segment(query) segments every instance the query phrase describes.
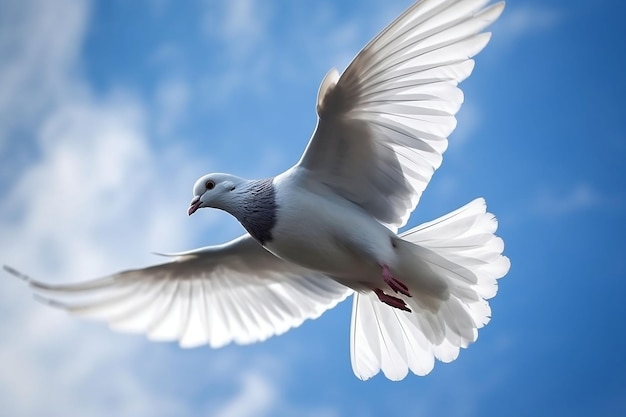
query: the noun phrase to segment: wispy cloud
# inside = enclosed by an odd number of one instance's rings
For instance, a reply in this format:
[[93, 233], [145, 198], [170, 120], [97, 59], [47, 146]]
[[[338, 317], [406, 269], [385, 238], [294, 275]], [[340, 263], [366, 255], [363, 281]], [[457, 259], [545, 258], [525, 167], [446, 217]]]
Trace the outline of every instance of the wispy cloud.
[[579, 212], [591, 209], [606, 207], [620, 207], [624, 205], [620, 198], [609, 197], [602, 194], [587, 183], [580, 183], [563, 189], [544, 188], [536, 195], [533, 207], [535, 212], [552, 215], [561, 215]]
[[497, 43], [499, 44], [514, 41], [519, 38], [525, 36], [539, 33], [546, 30], [549, 30], [559, 24], [565, 17], [565, 11], [553, 7], [541, 5], [508, 5], [500, 21], [496, 24], [497, 38], [501, 38]]
[[252, 0], [235, 0], [216, 4], [220, 12], [217, 16], [207, 15], [208, 22], [213, 24], [209, 27], [217, 27], [218, 33], [222, 38], [230, 40], [235, 39], [239, 42], [240, 47], [247, 44], [252, 44], [260, 42], [267, 32], [268, 18], [270, 15], [270, 7], [263, 7]]
[[157, 132], [162, 135], [171, 134], [173, 129], [179, 124], [187, 113], [191, 93], [188, 85], [185, 79], [179, 77], [167, 79], [161, 82], [158, 86], [156, 92], [156, 101], [158, 116], [158, 123], [156, 127]]
[[[55, 110], [45, 117], [44, 126], [37, 136], [40, 156], [37, 162], [23, 169], [18, 181], [4, 194], [0, 208], [0, 227], [3, 237], [0, 247], [4, 261], [50, 281], [84, 279], [148, 261], [147, 251], [152, 247], [184, 248], [183, 214], [177, 219], [170, 191], [182, 185], [179, 175], [169, 178], [160, 170], [171, 161], [163, 161], [148, 148], [142, 126], [141, 105], [122, 99], [75, 101], [67, 97]], [[76, 414], [98, 416], [110, 415], [100, 399], [106, 391], [120, 399], [114, 415], [171, 415], [170, 410], [180, 408], [165, 398], [156, 398], [127, 368], [137, 353], [137, 339], [131, 338], [111, 342], [112, 335], [103, 327], [92, 327], [32, 302], [18, 282], [4, 280], [0, 298], [5, 310], [1, 339], [0, 360], [3, 371], [0, 380], [4, 415], [51, 415]], [[105, 381], [117, 380], [119, 385], [111, 386]]]
[[[467, 100], [456, 115], [457, 121], [457, 125], [450, 137], [452, 147], [456, 147], [470, 140], [475, 132], [480, 126], [483, 120], [483, 116], [480, 108], [476, 101]], [[460, 89], [464, 88], [461, 84]]]
[[[84, 279], [154, 262], [148, 251], [172, 251], [191, 248], [211, 216], [189, 220], [184, 212], [193, 180], [207, 168], [209, 155], [202, 155], [203, 164], [182, 143], [167, 151], [156, 149], [151, 139], [152, 125], [160, 135], [171, 137], [204, 90], [202, 80], [184, 78], [185, 71], [176, 71], [183, 52], [176, 43], [165, 43], [155, 54], [152, 61], [170, 71], [146, 96], [156, 101], [150, 105], [141, 95], [129, 90], [96, 91], [81, 71], [81, 52], [90, 15], [89, 3], [78, 0], [0, 2], [0, 153], [4, 167], [11, 166], [10, 180], [0, 185], [0, 260], [41, 278], [53, 281]], [[211, 358], [223, 364], [223, 369], [203, 362], [201, 371], [182, 374], [175, 368], [183, 358], [194, 354], [165, 355], [149, 365], [160, 378], [141, 377], [138, 365], [148, 352], [168, 352], [168, 346], [148, 348], [142, 338], [115, 335], [103, 326], [77, 320], [33, 302], [21, 282], [1, 280], [0, 301], [4, 318], [0, 323], [0, 416], [31, 415], [147, 416], [190, 415], [204, 408], [222, 415], [283, 415], [338, 416], [338, 412], [323, 403], [303, 409], [284, 395], [298, 361], [310, 360], [310, 351], [296, 358], [281, 358], [287, 365], [288, 377], [276, 376], [276, 371], [249, 358], [259, 355], [255, 350], [213, 352]], [[341, 68], [388, 19], [375, 16], [365, 25], [355, 20], [336, 26], [339, 18], [330, 10], [328, 20], [304, 26], [301, 20], [287, 29], [298, 39], [286, 53], [278, 50], [283, 41], [267, 29], [273, 18], [272, 8], [250, 0], [240, 0], [215, 6], [207, 1], [209, 39], [220, 44], [225, 60], [211, 75], [210, 88], [222, 89], [211, 97], [217, 103], [233, 91], [274, 91], [262, 87], [287, 71], [285, 61], [302, 80], [319, 71], [320, 78], [329, 66]], [[162, 392], [163, 381], [178, 378], [196, 389], [228, 383], [234, 389], [228, 393], [206, 391], [192, 400], [180, 392]], [[256, 169], [269, 171], [271, 166], [284, 163], [280, 148], [266, 148]], [[27, 159], [14, 158], [13, 150], [27, 142]], [[164, 13], [168, 1], [154, 0], [155, 13]], [[307, 60], [287, 58], [295, 45]], [[13, 133], [21, 129], [29, 141], [14, 140]], [[381, 2], [379, 10], [387, 11], [387, 3]], [[209, 236], [224, 233], [227, 225]], [[311, 96], [311, 117], [315, 98]], [[293, 351], [303, 351], [298, 343]]]
[[[0, 90], [0, 153], [8, 144], [9, 136], [28, 128], [27, 122], [37, 119], [54, 98], [62, 94], [65, 87], [63, 80], [69, 72], [78, 68], [72, 66], [72, 60], [78, 51], [85, 27], [87, 7], [85, 2], [69, 0], [60, 0], [55, 2], [31, 0], [26, 8], [22, 2], [0, 2]], [[29, 9], [36, 9], [37, 13], [29, 14]], [[12, 144], [11, 151], [17, 145]]]
[[260, 55], [260, 50], [268, 47], [267, 43], [270, 31], [269, 30], [272, 14], [271, 4], [266, 3], [262, 5], [252, 0], [235, 0], [222, 2], [208, 1], [205, 4], [203, 29], [210, 40], [221, 43], [224, 59], [230, 64], [237, 64], [244, 65], [252, 60], [258, 59]]
[[237, 91], [244, 90], [254, 93], [267, 91], [267, 76], [271, 69], [269, 65], [272, 58], [272, 50], [269, 35], [269, 26], [272, 14], [270, 2], [262, 4], [251, 0], [236, 0], [223, 2], [205, 2], [203, 28], [209, 44], [217, 44], [221, 55], [215, 58], [213, 67], [207, 69], [206, 78], [200, 82], [210, 105], [218, 105], [224, 102]]
[[235, 396], [228, 400], [215, 414], [216, 417], [246, 417], [270, 415], [269, 413], [275, 404], [277, 397], [276, 387], [271, 384], [266, 378], [253, 372], [249, 372], [242, 375], [240, 389]]
[[[80, 52], [90, 11], [84, 2], [69, 0], [50, 2], [33, 0], [21, 2], [2, 2], [3, 25], [0, 46], [0, 93], [1, 134], [5, 143], [2, 155], [2, 164], [12, 164], [12, 179], [0, 191], [1, 262], [10, 264], [49, 281], [84, 279], [155, 261], [148, 253], [152, 249], [176, 250], [186, 248], [193, 236], [185, 222], [184, 205], [178, 203], [187, 199], [194, 158], [183, 153], [158, 153], [151, 147], [147, 126], [154, 116], [143, 102], [131, 92], [120, 90], [96, 95], [80, 73]], [[147, 384], [134, 374], [132, 365], [140, 353], [141, 338], [113, 336], [104, 326], [94, 326], [32, 302], [23, 283], [3, 277], [0, 303], [3, 307], [3, 319], [0, 323], [0, 416], [22, 415], [158, 416], [186, 414], [186, 405], [177, 399], [156, 395]], [[179, 110], [184, 104], [184, 96], [175, 84], [162, 92], [163, 110]], [[27, 148], [30, 157], [15, 164], [11, 155], [20, 146]]]
[[[15, 127], [0, 126], [6, 141], [1, 162], [11, 164], [11, 180], [0, 186], [0, 260], [36, 277], [52, 282], [82, 280], [157, 261], [148, 251], [175, 251], [194, 248], [194, 241], [214, 218], [189, 219], [184, 211], [194, 179], [206, 169], [206, 155], [201, 162], [183, 143], [160, 150], [149, 136], [155, 131], [166, 138], [174, 135], [194, 98], [189, 79], [170, 74], [163, 78], [147, 96], [154, 99], [154, 105], [135, 92], [123, 88], [97, 92], [81, 72], [81, 51], [91, 10], [78, 0], [55, 1], [52, 17], [69, 16], [62, 25], [39, 25], [49, 19], [47, 2], [33, 0], [13, 3], [14, 26], [2, 26], [14, 43], [0, 43], [0, 55], [11, 58], [0, 62], [0, 74], [9, 74], [10, 78], [0, 78], [2, 115], [26, 132], [26, 157], [16, 162], [11, 153], [20, 140], [14, 137]], [[147, 352], [164, 350], [142, 338], [115, 334], [102, 325], [85, 322], [31, 301], [24, 283], [2, 277], [0, 295], [4, 318], [0, 323], [0, 416], [78, 415], [123, 417], [189, 415], [203, 408], [223, 416], [260, 415], [306, 415], [309, 410], [301, 410], [281, 395], [286, 380], [268, 368], [255, 352], [226, 351], [214, 352], [216, 358], [232, 357], [227, 366], [206, 372], [190, 373], [200, 387], [227, 383], [235, 388], [229, 397], [220, 392], [203, 395], [203, 401], [190, 400], [187, 393], [163, 392], [163, 378], [146, 378], [139, 366]], [[179, 352], [155, 363], [153, 373], [176, 377], [173, 361], [184, 361], [189, 353]], [[281, 158], [271, 149], [259, 159], [271, 165]], [[231, 31], [248, 30], [233, 21]], [[226, 225], [210, 237], [230, 232]], [[162, 53], [166, 60], [176, 50], [171, 48]], [[17, 36], [20, 31], [32, 31], [31, 36]], [[15, 88], [6, 81], [11, 79], [24, 89]], [[254, 13], [242, 6], [244, 17]], [[319, 412], [335, 415], [326, 407]], [[23, 55], [9, 55], [13, 49]], [[46, 51], [43, 58], [36, 51]]]

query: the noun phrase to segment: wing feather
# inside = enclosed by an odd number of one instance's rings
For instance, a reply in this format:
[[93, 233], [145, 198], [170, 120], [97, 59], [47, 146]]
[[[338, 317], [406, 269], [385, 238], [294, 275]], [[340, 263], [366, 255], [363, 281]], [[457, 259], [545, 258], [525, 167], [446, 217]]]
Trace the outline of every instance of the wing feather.
[[260, 341], [299, 325], [307, 318], [315, 318], [347, 297], [352, 291], [322, 274], [290, 264], [277, 258], [262, 247], [247, 234], [224, 245], [209, 247], [176, 255], [169, 262], [142, 269], [122, 272], [108, 277], [76, 284], [52, 285], [33, 280], [6, 266], [7, 271], [26, 280], [41, 301], [74, 314], [108, 322], [113, 329], [130, 332], [147, 334], [151, 340], [169, 341], [178, 340], [183, 348], [206, 344], [217, 347], [233, 342], [244, 344]]
[[371, 41], [356, 57], [341, 76], [332, 71], [323, 80], [318, 99], [318, 125], [297, 167], [308, 178], [321, 182], [338, 194], [364, 208], [382, 223], [391, 228], [398, 228], [405, 224], [436, 169], [440, 166], [443, 152], [447, 149], [447, 138], [457, 125], [455, 116], [463, 101], [463, 94], [457, 84], [471, 74], [474, 64], [471, 58], [483, 49], [490, 39], [490, 34], [480, 32], [498, 18], [503, 8], [503, 2], [483, 9], [488, 0], [424, 0], [415, 4]]
[[[434, 304], [428, 304], [428, 300], [416, 293], [412, 298], [402, 297], [413, 312], [407, 313], [380, 303], [375, 293], [359, 293], [354, 295], [351, 331], [351, 355], [354, 372], [360, 379], [368, 379], [382, 371], [391, 380], [403, 379], [409, 370], [418, 375], [426, 375], [433, 369], [435, 358], [446, 363], [458, 358], [460, 348], [464, 348], [477, 339], [479, 329], [490, 321], [491, 311], [487, 300], [494, 296], [497, 290], [497, 279], [505, 275], [510, 265], [509, 259], [502, 255], [503, 247], [502, 240], [495, 235], [497, 223], [493, 215], [487, 213], [484, 200], [477, 199], [463, 207], [437, 219], [419, 226], [400, 235], [404, 240], [414, 243], [419, 250], [415, 255], [428, 264], [430, 271], [445, 281], [449, 291], [449, 297]], [[380, 348], [384, 342], [387, 348]]]

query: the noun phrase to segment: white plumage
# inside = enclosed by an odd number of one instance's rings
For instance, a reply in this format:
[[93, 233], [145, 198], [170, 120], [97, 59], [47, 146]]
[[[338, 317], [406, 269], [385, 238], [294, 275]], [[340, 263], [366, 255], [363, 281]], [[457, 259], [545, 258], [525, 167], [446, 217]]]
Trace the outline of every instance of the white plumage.
[[413, 5], [366, 46], [341, 75], [332, 69], [322, 81], [317, 100], [318, 125], [299, 163], [273, 179], [250, 181], [226, 174], [209, 174], [196, 181], [190, 215], [203, 206], [223, 209], [237, 218], [249, 233], [227, 243], [179, 254], [167, 263], [79, 284], [54, 286], [35, 281], [8, 267], [4, 269], [25, 279], [44, 301], [78, 315], [104, 320], [117, 330], [146, 333], [152, 340], [177, 340], [185, 347], [207, 344], [215, 348], [233, 342], [244, 344], [260, 341], [299, 325], [307, 318], [315, 318], [354, 292], [351, 331], [351, 358], [355, 375], [364, 380], [382, 371], [391, 380], [403, 379], [409, 371], [423, 376], [432, 370], [435, 358], [448, 363], [458, 357], [459, 349], [476, 340], [477, 330], [489, 322], [491, 313], [487, 300], [497, 293], [497, 279], [507, 274], [510, 263], [503, 255], [503, 241], [494, 235], [498, 224], [480, 198], [451, 213], [397, 236], [397, 229], [405, 224], [438, 166], [464, 97], [457, 84], [471, 74], [474, 64], [471, 58], [487, 44], [490, 34], [480, 32], [502, 14], [503, 2], [484, 9], [487, 0], [423, 0]]
[[354, 295], [351, 331], [351, 356], [354, 372], [360, 379], [368, 379], [382, 370], [389, 379], [398, 380], [405, 377], [409, 369], [417, 375], [426, 375], [432, 370], [435, 358], [445, 362], [456, 360], [460, 347], [466, 347], [477, 338], [477, 330], [489, 322], [491, 311], [486, 300], [495, 296], [497, 289], [497, 279], [505, 275], [510, 267], [509, 259], [501, 255], [504, 242], [493, 234], [498, 226], [494, 216], [486, 212], [484, 199], [476, 199], [460, 209], [403, 233], [401, 237], [419, 247], [420, 257], [433, 271], [446, 280], [449, 286], [449, 298], [433, 309], [419, 303], [418, 298], [407, 300], [415, 314], [407, 314], [380, 303], [373, 293]]

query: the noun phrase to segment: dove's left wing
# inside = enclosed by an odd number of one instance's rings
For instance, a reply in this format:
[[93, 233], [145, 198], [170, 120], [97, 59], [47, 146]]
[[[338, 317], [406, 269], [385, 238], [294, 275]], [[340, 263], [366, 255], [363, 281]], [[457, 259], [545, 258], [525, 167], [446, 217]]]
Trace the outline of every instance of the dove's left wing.
[[188, 347], [206, 344], [217, 347], [233, 342], [244, 344], [260, 341], [298, 326], [307, 318], [315, 318], [347, 297], [352, 291], [322, 274], [285, 262], [267, 251], [247, 234], [228, 243], [179, 254], [170, 262], [141, 269], [122, 272], [105, 278], [70, 285], [50, 285], [36, 281], [7, 266], [7, 271], [27, 281], [41, 300], [71, 313], [106, 321], [116, 330], [145, 333], [153, 340], [179, 340], [182, 347]]
[[320, 88], [317, 105], [319, 122], [304, 154], [296, 168], [308, 178], [324, 184], [338, 194], [362, 207], [382, 223], [397, 228], [405, 224], [435, 170], [440, 166], [449, 135], [456, 126], [455, 114], [462, 104], [463, 94], [456, 85], [471, 74], [474, 64], [471, 58], [487, 44], [491, 34], [480, 32], [501, 15], [504, 3], [483, 9], [488, 0], [423, 0], [416, 3], [386, 28], [359, 53], [341, 76], [334, 70], [327, 75]]

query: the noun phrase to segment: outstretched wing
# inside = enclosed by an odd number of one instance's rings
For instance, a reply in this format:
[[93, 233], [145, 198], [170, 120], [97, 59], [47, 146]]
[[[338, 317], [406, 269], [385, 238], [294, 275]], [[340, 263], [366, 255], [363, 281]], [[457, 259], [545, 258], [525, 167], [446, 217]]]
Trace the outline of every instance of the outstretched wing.
[[352, 291], [324, 275], [283, 261], [268, 252], [247, 234], [223, 245], [213, 246], [175, 255], [171, 262], [136, 270], [125, 271], [108, 277], [82, 283], [63, 285], [50, 285], [36, 281], [6, 266], [7, 271], [26, 280], [41, 300], [74, 314], [107, 321], [115, 330], [144, 333], [152, 340], [179, 340], [182, 347], [189, 347], [207, 344], [213, 347], [220, 347], [233, 341], [242, 345], [263, 340], [298, 326], [306, 319], [319, 317], [322, 313], [347, 297]]
[[479, 33], [501, 14], [504, 4], [500, 3], [482, 10], [488, 0], [424, 0], [415, 4], [385, 29], [360, 52], [340, 77], [334, 69], [325, 78], [320, 88], [317, 106], [319, 119], [317, 127], [304, 154], [296, 167], [341, 195], [364, 208], [382, 223], [391, 227], [400, 227], [405, 224], [434, 172], [442, 163], [442, 154], [447, 147], [447, 138], [456, 126], [455, 115], [463, 101], [463, 94], [456, 85], [472, 73], [474, 63], [471, 57], [480, 52], [490, 39], [490, 33]]

